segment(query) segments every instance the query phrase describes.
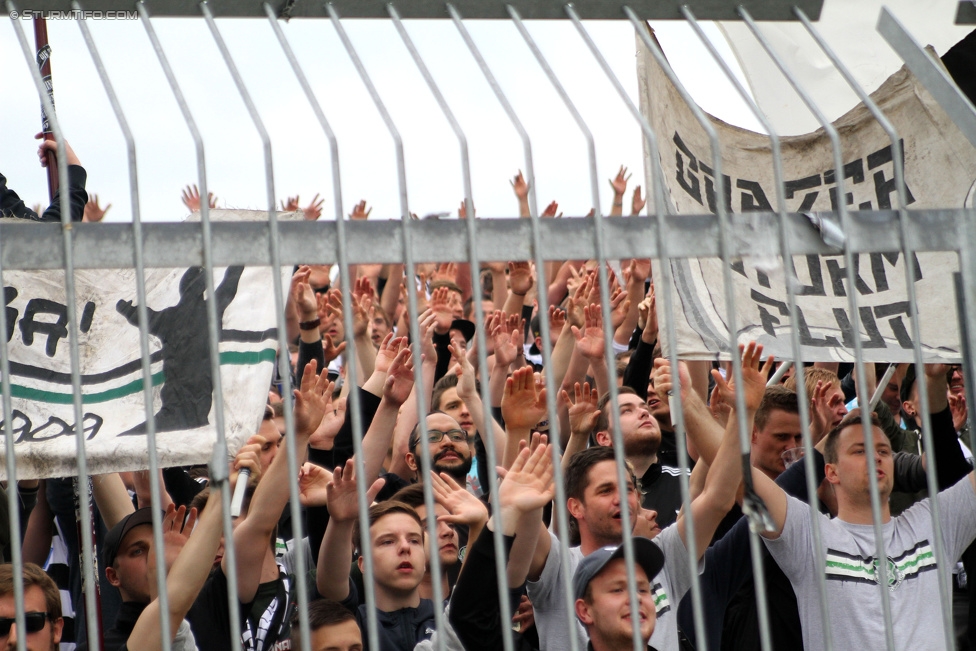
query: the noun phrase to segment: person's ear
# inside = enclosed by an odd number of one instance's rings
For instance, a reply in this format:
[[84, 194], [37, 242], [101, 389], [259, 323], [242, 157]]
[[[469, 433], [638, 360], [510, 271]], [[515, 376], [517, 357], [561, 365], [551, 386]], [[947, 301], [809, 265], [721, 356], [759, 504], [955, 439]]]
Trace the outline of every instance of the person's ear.
[[59, 644], [62, 638], [64, 622], [63, 618], [57, 618], [56, 620], [52, 620], [52, 642], [55, 644]]
[[361, 555], [357, 557], [357, 565], [361, 573], [365, 575], [364, 568], [364, 557], [365, 556]]
[[417, 460], [414, 454], [408, 451], [405, 455], [405, 462], [408, 468], [415, 473], [418, 471], [418, 467]]
[[577, 599], [575, 605], [575, 612], [580, 621], [586, 626], [590, 626], [594, 624], [594, 620], [590, 612], [590, 608], [583, 599]]
[[110, 565], [105, 568], [105, 574], [109, 584], [117, 588], [120, 586], [120, 581], [116, 572], [115, 568]]
[[827, 482], [834, 485], [839, 484], [839, 476], [837, 470], [836, 464], [826, 463], [825, 466], [825, 478]]
[[597, 444], [601, 446], [608, 447], [612, 447], [612, 439], [610, 433], [607, 431], [600, 431], [595, 434], [595, 439]]
[[584, 512], [583, 504], [580, 500], [570, 497], [567, 501], [567, 509], [570, 515], [571, 515], [579, 521]]
[[751, 441], [752, 445], [756, 444], [758, 440], [758, 429], [754, 427], [752, 431]]

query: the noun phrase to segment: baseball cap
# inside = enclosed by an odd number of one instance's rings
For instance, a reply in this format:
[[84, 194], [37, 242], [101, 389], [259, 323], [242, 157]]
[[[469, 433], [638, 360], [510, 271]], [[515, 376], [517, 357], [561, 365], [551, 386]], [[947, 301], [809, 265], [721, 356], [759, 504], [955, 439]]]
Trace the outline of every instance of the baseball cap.
[[152, 526], [152, 507], [145, 507], [135, 511], [124, 518], [107, 533], [103, 541], [103, 548], [102, 557], [103, 567], [107, 567], [113, 564], [119, 550], [120, 545], [127, 533], [137, 526], [148, 524]]
[[466, 342], [470, 342], [474, 336], [476, 331], [476, 327], [474, 323], [465, 319], [453, 319], [450, 329], [452, 329], [460, 331]]
[[[575, 599], [583, 599], [588, 585], [612, 560], [624, 558], [624, 548], [622, 544], [618, 546], [607, 546], [599, 549], [583, 558], [577, 568], [573, 578], [573, 586]], [[664, 566], [664, 555], [660, 548], [649, 539], [641, 537], [632, 538], [635, 562], [643, 568], [649, 580], [658, 574]]]

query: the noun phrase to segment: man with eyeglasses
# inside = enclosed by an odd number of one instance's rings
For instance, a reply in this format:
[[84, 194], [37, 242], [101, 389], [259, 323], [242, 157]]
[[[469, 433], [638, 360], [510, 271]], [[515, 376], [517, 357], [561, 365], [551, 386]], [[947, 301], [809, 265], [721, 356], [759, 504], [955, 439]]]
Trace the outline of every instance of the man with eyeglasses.
[[[426, 420], [427, 428], [427, 442], [433, 469], [438, 473], [445, 472], [461, 485], [465, 485], [467, 475], [470, 470], [474, 451], [474, 441], [454, 418], [444, 413], [436, 412], [428, 415]], [[419, 422], [409, 438], [409, 450], [406, 454], [406, 464], [416, 473], [419, 482], [423, 480], [424, 474], [421, 469], [423, 451], [420, 449], [421, 437]]]
[[15, 621], [17, 608], [14, 595], [14, 567], [10, 564], [0, 565], [0, 640], [4, 649], [17, 649], [18, 637], [25, 640], [27, 651], [56, 651], [61, 640], [63, 625], [61, 601], [60, 593], [56, 584], [40, 567], [32, 563], [25, 563], [23, 569], [25, 630], [20, 630]]

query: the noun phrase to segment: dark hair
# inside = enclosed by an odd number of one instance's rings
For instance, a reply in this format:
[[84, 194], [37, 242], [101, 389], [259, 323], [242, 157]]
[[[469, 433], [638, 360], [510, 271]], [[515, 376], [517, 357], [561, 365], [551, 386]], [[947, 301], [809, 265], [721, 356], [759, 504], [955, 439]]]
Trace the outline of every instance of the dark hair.
[[911, 396], [917, 377], [915, 365], [911, 364], [908, 368], [902, 381], [900, 389], [900, 399], [902, 403], [907, 402], [911, 399]]
[[[46, 611], [51, 620], [55, 621], [62, 618], [62, 608], [60, 591], [53, 579], [41, 568], [36, 564], [28, 562], [23, 564], [22, 574], [23, 578], [23, 586], [25, 591], [32, 586], [38, 586], [44, 594]], [[2, 564], [0, 568], [0, 596], [12, 595], [14, 591], [14, 569], [12, 564]]]
[[447, 373], [434, 384], [431, 395], [431, 408], [437, 412], [440, 408], [440, 400], [444, 392], [448, 389], [457, 386], [459, 379], [455, 373]]
[[396, 501], [401, 502], [415, 509], [418, 507], [425, 506], [423, 483], [416, 483], [402, 488], [395, 493], [390, 498], [391, 501]]
[[[411, 454], [417, 455], [417, 447], [420, 441], [420, 424], [419, 420], [412, 430], [408, 439], [408, 449]], [[449, 416], [449, 415], [438, 409], [432, 409], [427, 415], [427, 417], [434, 414], [443, 414]]]
[[[310, 631], [314, 631], [324, 627], [341, 624], [347, 621], [355, 621], [354, 613], [336, 601], [322, 598], [310, 602], [306, 611], [306, 618], [308, 622]], [[292, 633], [291, 640], [294, 647], [300, 643], [300, 611], [296, 611], [293, 617], [291, 627]]]
[[[607, 407], [611, 394], [608, 392], [601, 396], [598, 402], [598, 407], [600, 410], [600, 414], [596, 422], [593, 433], [603, 431], [609, 431], [610, 427], [610, 421], [609, 419], [610, 411]], [[622, 386], [618, 388], [618, 395], [637, 395], [637, 393], [633, 388], [626, 386]]]
[[[566, 469], [565, 483], [566, 497], [582, 501], [586, 489], [589, 485], [589, 472], [592, 467], [603, 461], [615, 461], [614, 448], [607, 446], [594, 446], [576, 453], [572, 456]], [[569, 545], [574, 546], [580, 544], [579, 524], [573, 514], [567, 514], [569, 526]], [[640, 487], [632, 466], [629, 462], [625, 461], [625, 465], [634, 486], [640, 492]]]
[[[823, 453], [826, 463], [836, 464], [838, 460], [838, 455], [837, 448], [840, 436], [843, 431], [849, 427], [863, 424], [865, 417], [860, 409], [854, 409], [836, 426], [827, 434]], [[870, 413], [869, 420], [872, 427], [882, 428], [880, 421], [874, 413]]]
[[[405, 514], [413, 518], [424, 533], [425, 530], [424, 525], [417, 513], [412, 507], [402, 502], [391, 500], [386, 500], [370, 507], [368, 512], [369, 526], [371, 527], [382, 518], [392, 514], [401, 513]], [[357, 551], [362, 554], [362, 534], [358, 517], [354, 522], [353, 531], [353, 541]]]
[[799, 402], [796, 392], [780, 384], [767, 387], [754, 418], [754, 425], [756, 430], [763, 430], [772, 412], [777, 410], [792, 414], [799, 414]]

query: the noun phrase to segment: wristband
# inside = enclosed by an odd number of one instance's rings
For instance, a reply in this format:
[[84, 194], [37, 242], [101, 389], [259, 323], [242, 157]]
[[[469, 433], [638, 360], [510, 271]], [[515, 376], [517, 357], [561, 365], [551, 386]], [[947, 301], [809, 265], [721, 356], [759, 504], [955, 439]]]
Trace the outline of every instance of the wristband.
[[300, 322], [299, 325], [300, 330], [307, 331], [314, 330], [318, 328], [321, 324], [320, 317], [313, 320]]

